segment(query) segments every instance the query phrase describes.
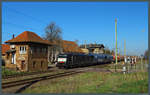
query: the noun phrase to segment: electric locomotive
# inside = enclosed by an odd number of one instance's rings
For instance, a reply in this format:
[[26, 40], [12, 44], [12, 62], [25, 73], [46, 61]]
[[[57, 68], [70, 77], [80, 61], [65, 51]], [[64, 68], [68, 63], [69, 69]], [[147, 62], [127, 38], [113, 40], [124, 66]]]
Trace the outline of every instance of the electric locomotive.
[[73, 53], [67, 53], [65, 54], [60, 54], [59, 53], [57, 62], [56, 66], [60, 68], [62, 67], [67, 68], [80, 67], [84, 66], [93, 65], [90, 63], [93, 63], [93, 57], [94, 56], [85, 54]]
[[113, 56], [106, 54], [88, 54], [72, 53], [67, 53], [63, 54], [59, 54], [58, 57], [56, 66], [60, 68], [63, 68], [61, 67], [66, 68], [80, 67], [94, 65], [105, 63], [111, 63], [113, 60]]

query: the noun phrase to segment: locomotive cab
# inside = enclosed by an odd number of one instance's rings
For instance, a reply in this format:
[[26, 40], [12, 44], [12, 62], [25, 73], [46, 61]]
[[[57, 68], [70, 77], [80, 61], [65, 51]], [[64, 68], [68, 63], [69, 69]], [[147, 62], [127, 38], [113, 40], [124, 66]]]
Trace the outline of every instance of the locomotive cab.
[[57, 62], [56, 67], [60, 67], [58, 68], [64, 67], [67, 63], [68, 60], [67, 59], [68, 56], [65, 54], [59, 54], [57, 58]]
[[59, 55], [58, 60], [57, 58], [58, 62], [59, 63], [66, 63], [67, 61], [67, 57], [64, 55]]

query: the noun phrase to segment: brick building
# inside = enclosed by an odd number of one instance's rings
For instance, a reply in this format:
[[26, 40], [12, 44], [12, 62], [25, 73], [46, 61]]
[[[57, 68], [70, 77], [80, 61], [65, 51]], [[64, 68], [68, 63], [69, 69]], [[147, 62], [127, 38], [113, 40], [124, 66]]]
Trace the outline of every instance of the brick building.
[[12, 38], [12, 39], [5, 42], [6, 43], [10, 45], [10, 49], [5, 52], [7, 60], [8, 61], [5, 66], [9, 68], [20, 69], [18, 70], [25, 71], [43, 71], [47, 70], [48, 66], [48, 49], [52, 44], [48, 41], [43, 39], [33, 32], [28, 31], [24, 31], [24, 32], [17, 36], [18, 37]]
[[83, 53], [83, 52], [74, 41], [70, 41], [62, 40], [61, 45], [61, 51], [55, 51], [51, 50], [53, 45], [54, 47], [58, 44], [54, 43], [51, 43], [47, 40], [43, 40], [43, 39], [33, 32], [27, 31], [25, 31], [16, 37], [15, 38], [14, 35], [12, 39], [5, 42], [7, 44], [3, 44], [2, 47], [2, 57], [6, 68], [17, 69], [23, 71], [40, 71], [47, 70], [49, 61], [51, 63], [57, 61], [57, 55], [60, 53], [70, 53], [68, 52], [77, 53]]

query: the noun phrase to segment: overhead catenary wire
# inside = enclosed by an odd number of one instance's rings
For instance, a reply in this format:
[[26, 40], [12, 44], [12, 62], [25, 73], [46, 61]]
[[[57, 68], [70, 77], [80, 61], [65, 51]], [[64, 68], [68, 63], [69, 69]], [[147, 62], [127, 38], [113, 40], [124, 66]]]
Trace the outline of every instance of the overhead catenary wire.
[[[3, 22], [4, 28], [6, 23], [7, 24], [17, 28], [18, 30], [18, 28], [23, 29], [25, 29], [27, 31], [33, 31], [33, 33], [36, 29], [37, 31], [37, 29], [26, 27], [22, 25], [20, 25], [10, 22]], [[10, 35], [14, 34], [11, 30], [9, 33]], [[9, 40], [11, 38], [6, 38], [6, 40]], [[14, 33], [17, 34], [19, 33]], [[4, 32], [4, 31], [3, 30], [3, 32]], [[3, 43], [4, 43], [4, 42], [3, 41]]]
[[43, 23], [47, 24], [48, 23], [44, 21], [32, 16], [25, 13], [24, 13], [12, 8], [7, 8], [9, 7], [5, 6], [8, 10], [12, 10], [10, 11], [18, 14], [20, 14], [33, 20], [37, 22]]
[[27, 27], [23, 25], [17, 24], [10, 22], [6, 21], [8, 22], [2, 22], [3, 24], [7, 24], [15, 26], [18, 28], [22, 28], [21, 29], [23, 28], [26, 29], [37, 30], [38, 30], [38, 29]]
[[[11, 10], [11, 12], [16, 13], [18, 16], [18, 14], [24, 16], [26, 18], [32, 19], [33, 20], [37, 22], [41, 25], [41, 23], [48, 24], [42, 20], [37, 19], [37, 18], [24, 13], [19, 11], [12, 8], [9, 8], [6, 6], [5, 5], [6, 9]], [[32, 30], [36, 31], [39, 31], [39, 29], [31, 28], [31, 26], [23, 25], [22, 26], [19, 22], [19, 24], [11, 22], [8, 22], [7, 20], [7, 22], [3, 20], [2, 22], [3, 24], [7, 24], [12, 25], [18, 28], [22, 28], [21, 29], [23, 28], [29, 30], [27, 29], [34, 31]], [[7, 13], [7, 15], [8, 15], [8, 14]], [[13, 17], [14, 17], [14, 16], [13, 15]], [[37, 23], [36, 22], [36, 24], [37, 24]]]

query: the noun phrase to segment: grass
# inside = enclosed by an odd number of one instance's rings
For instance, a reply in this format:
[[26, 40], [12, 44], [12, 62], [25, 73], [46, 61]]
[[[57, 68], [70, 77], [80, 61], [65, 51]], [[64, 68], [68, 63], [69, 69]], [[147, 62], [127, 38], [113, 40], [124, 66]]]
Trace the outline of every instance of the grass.
[[[55, 74], [60, 73], [66, 72], [64, 71], [56, 71], [54, 72], [48, 72], [40, 74], [28, 75], [27, 76], [15, 77], [8, 79], [2, 79], [2, 83], [4, 83], [16, 81], [27, 79], [29, 79], [37, 77], [42, 77]], [[26, 73], [27, 73], [27, 72], [26, 71]]]
[[10, 70], [4, 67], [2, 67], [2, 77], [10, 75], [14, 75], [23, 74], [26, 72], [18, 72], [14, 70]]
[[43, 81], [37, 83], [28, 88], [23, 92], [21, 93], [148, 93], [148, 72], [139, 72], [124, 74], [126, 75], [119, 73], [111, 73], [93, 72], [87, 72], [81, 74], [67, 77], [63, 78], [59, 79], [61, 78], [51, 80]]
[[[29, 74], [33, 72], [18, 71], [6, 68], [3, 66], [2, 67], [2, 77], [5, 77], [11, 75], [15, 75], [13, 76], [18, 75]], [[38, 71], [37, 70], [37, 72], [38, 72]]]

